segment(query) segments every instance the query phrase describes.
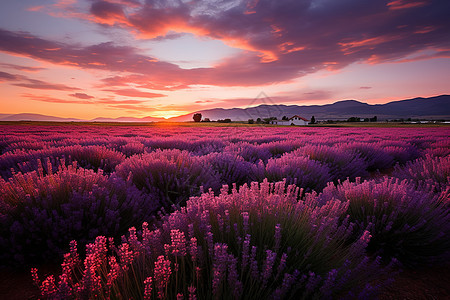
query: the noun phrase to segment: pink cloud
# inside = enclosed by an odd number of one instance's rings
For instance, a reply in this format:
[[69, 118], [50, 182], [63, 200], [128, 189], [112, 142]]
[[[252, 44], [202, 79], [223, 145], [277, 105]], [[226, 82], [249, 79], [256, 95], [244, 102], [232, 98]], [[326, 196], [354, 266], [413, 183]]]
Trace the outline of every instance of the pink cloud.
[[429, 4], [428, 1], [411, 1], [399, 0], [395, 0], [390, 2], [386, 5], [388, 6], [390, 10], [395, 10], [412, 8], [425, 6], [425, 5]]
[[121, 104], [142, 104], [146, 102], [142, 100], [118, 100], [105, 98], [103, 99], [97, 100], [97, 103], [106, 104], [116, 105]]
[[23, 97], [31, 100], [45, 102], [52, 103], [73, 104], [95, 104], [91, 101], [85, 100], [77, 100], [67, 99], [57, 98], [45, 95], [38, 95], [32, 94], [24, 93], [20, 95]]
[[127, 88], [129, 89], [115, 89], [117, 90], [108, 89], [103, 91], [107, 91], [112, 92], [118, 95], [130, 97], [150, 98], [155, 98], [168, 96], [166, 95], [157, 93], [145, 92], [135, 89]]
[[84, 93], [76, 93], [72, 94], [69, 94], [69, 96], [75, 97], [81, 99], [93, 99], [94, 97]]

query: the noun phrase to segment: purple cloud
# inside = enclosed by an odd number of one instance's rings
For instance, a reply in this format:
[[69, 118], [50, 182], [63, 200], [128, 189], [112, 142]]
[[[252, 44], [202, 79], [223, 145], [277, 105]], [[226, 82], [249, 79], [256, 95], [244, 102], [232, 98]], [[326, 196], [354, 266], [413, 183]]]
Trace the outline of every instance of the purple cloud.
[[5, 81], [12, 81], [20, 79], [17, 75], [12, 74], [5, 72], [0, 71], [0, 82]]

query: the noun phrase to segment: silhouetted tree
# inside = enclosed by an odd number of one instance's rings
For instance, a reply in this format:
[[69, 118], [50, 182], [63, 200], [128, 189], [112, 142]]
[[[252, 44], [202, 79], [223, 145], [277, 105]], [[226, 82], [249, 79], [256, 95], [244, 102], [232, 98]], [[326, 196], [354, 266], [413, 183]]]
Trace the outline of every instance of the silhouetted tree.
[[254, 120], [252, 119], [248, 119], [248, 124], [254, 124]]
[[313, 115], [311, 118], [310, 124], [315, 124], [315, 118]]
[[283, 116], [282, 119], [283, 121], [287, 121], [288, 119], [288, 117], [287, 116]]
[[348, 122], [360, 122], [360, 118], [358, 117], [350, 117], [352, 118], [348, 118], [347, 121]]
[[263, 123], [268, 124], [272, 123], [271, 122], [271, 121], [276, 120], [278, 119], [275, 117], [268, 117], [270, 118], [265, 118], [263, 119]]
[[202, 114], [200, 113], [195, 113], [193, 116], [193, 118], [195, 122], [200, 122], [202, 117]]

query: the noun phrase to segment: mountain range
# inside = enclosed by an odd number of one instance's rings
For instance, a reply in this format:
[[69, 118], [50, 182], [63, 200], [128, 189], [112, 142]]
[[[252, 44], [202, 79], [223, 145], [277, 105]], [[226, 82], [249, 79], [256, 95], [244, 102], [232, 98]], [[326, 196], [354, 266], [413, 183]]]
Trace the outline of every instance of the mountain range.
[[188, 114], [168, 119], [151, 117], [137, 118], [130, 117], [110, 118], [97, 118], [90, 120], [86, 120], [71, 118], [62, 118], [58, 117], [27, 113], [15, 114], [0, 114], [0, 121], [41, 121], [64, 122], [145, 122], [171, 121], [176, 122], [193, 121], [192, 117], [194, 113], [201, 113], [203, 118], [208, 118], [211, 120], [226, 119], [228, 118], [234, 121], [246, 121], [250, 119], [273, 117], [280, 119], [284, 116], [290, 117], [297, 115], [310, 119], [314, 115], [316, 120], [345, 120], [351, 117], [370, 118], [377, 116], [378, 120], [415, 118], [420, 119], [450, 119], [450, 95], [441, 95], [433, 97], [409, 99], [389, 102], [385, 104], [369, 104], [354, 100], [344, 100], [336, 102], [332, 104], [300, 106], [298, 105], [275, 105], [263, 104], [258, 106], [245, 108], [233, 108], [229, 109], [217, 108], [205, 110], [201, 110]]
[[[203, 117], [213, 120], [229, 118], [233, 120], [237, 120], [246, 121], [250, 119], [273, 117], [280, 119], [284, 116], [290, 117], [297, 115], [309, 119], [314, 115], [316, 120], [345, 120], [351, 117], [370, 118], [377, 116], [378, 120], [409, 118], [432, 119], [450, 119], [450, 95], [441, 95], [434, 97], [409, 99], [389, 102], [385, 104], [369, 104], [354, 100], [344, 100], [336, 102], [332, 104], [303, 106], [295, 105], [273, 105], [263, 104], [255, 107], [224, 109], [220, 108], [198, 111]], [[172, 118], [173, 121], [192, 121], [192, 114], [185, 115]]]

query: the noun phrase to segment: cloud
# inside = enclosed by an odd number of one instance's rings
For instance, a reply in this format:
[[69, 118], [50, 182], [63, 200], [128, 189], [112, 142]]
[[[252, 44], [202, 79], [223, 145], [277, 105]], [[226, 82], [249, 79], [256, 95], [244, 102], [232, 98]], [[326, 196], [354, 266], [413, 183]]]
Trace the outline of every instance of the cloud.
[[421, 7], [426, 5], [429, 4], [429, 1], [411, 1], [399, 0], [396, 0], [389, 2], [387, 5], [391, 11], [392, 10], [405, 9], [412, 8]]
[[[103, 105], [107, 107], [117, 108], [123, 106], [121, 105], [125, 105], [128, 107], [136, 106], [139, 109], [144, 106], [145, 101], [141, 100], [131, 100], [133, 99], [125, 100], [117, 100], [109, 98], [96, 99], [94, 100], [92, 99], [93, 97], [85, 94], [79, 93], [68, 95], [79, 99], [79, 100], [72, 99], [58, 98], [46, 95], [38, 95], [26, 93], [22, 93], [21, 96], [27, 98], [31, 100], [51, 103], [74, 104]], [[82, 96], [80, 95], [85, 95], [90, 97], [90, 98]], [[79, 96], [73, 96], [78, 95]]]
[[120, 4], [113, 3], [106, 1], [95, 1], [92, 5], [90, 11], [93, 15], [97, 17], [98, 22], [107, 24], [112, 25], [117, 22], [126, 22], [126, 17], [123, 10]]
[[57, 98], [45, 95], [39, 95], [24, 93], [20, 95], [25, 98], [27, 98], [31, 100], [45, 102], [51, 103], [72, 104], [94, 104], [94, 102], [86, 100], [77, 100], [67, 99]]
[[136, 89], [132, 89], [130, 88], [128, 89], [114, 89], [116, 90], [109, 89], [103, 90], [106, 91], [112, 92], [114, 93], [121, 96], [133, 97], [148, 98], [156, 98], [168, 96], [166, 95], [157, 93], [145, 92]]
[[198, 100], [193, 103], [199, 104], [214, 103], [214, 101], [212, 100]]
[[103, 99], [97, 100], [97, 103], [114, 105], [123, 104], [128, 104], [126, 105], [133, 104], [141, 104], [146, 103], [146, 101], [140, 100], [118, 100], [105, 98]]
[[21, 71], [32, 72], [37, 72], [43, 70], [45, 70], [45, 68], [39, 67], [33, 67], [17, 65], [14, 64], [0, 63], [0, 66], [4, 67]]
[[[399, 62], [405, 59], [428, 59], [436, 57], [449, 57], [450, 41], [450, 20], [444, 12], [450, 11], [450, 1], [411, 1], [397, 0], [388, 2], [382, 1], [358, 0], [336, 1], [324, 0], [286, 1], [273, 0], [257, 1], [230, 0], [226, 1], [172, 1], [148, 0], [144, 2], [119, 0], [90, 1], [90, 7], [86, 10], [66, 2], [54, 7], [67, 17], [77, 17], [100, 25], [104, 28], [126, 30], [137, 39], [160, 39], [169, 38], [174, 34], [192, 33], [198, 36], [220, 40], [243, 51], [208, 68], [183, 69], [175, 64], [158, 60], [134, 46], [121, 46], [111, 42], [88, 46], [71, 45], [44, 39], [28, 33], [0, 30], [0, 51], [11, 53], [61, 65], [92, 69], [99, 69], [114, 72], [115, 76], [104, 78], [103, 83], [114, 82], [113, 87], [127, 88], [131, 83], [140, 88], [160, 90], [186, 89], [193, 85], [232, 86], [258, 86], [288, 82], [296, 78], [325, 69], [340, 70], [350, 64], [360, 62], [372, 63]], [[424, 51], [434, 52], [433, 56], [413, 56]]]
[[363, 86], [359, 87], [359, 89], [368, 90], [366, 89], [370, 89], [373, 87], [367, 86]]
[[75, 97], [81, 99], [93, 99], [94, 97], [84, 93], [76, 93], [72, 94], [69, 94], [69, 96]]
[[146, 112], [148, 113], [157, 111], [158, 110], [151, 107], [152, 106], [140, 105], [134, 105], [120, 104], [118, 105], [110, 105], [107, 107], [114, 109], [123, 110], [127, 110], [133, 112], [135, 111], [140, 112]]
[[17, 83], [12, 83], [12, 85], [22, 87], [34, 89], [50, 90], [69, 91], [79, 90], [79, 88], [69, 86], [62, 84], [46, 82], [41, 80], [33, 79], [23, 75], [18, 75], [0, 71], [0, 82], [5, 81], [19, 82]]
[[183, 89], [188, 89], [189, 85], [178, 82], [162, 83], [158, 82], [154, 80], [152, 75], [148, 76], [144, 75], [139, 75], [135, 74], [133, 75], [121, 76], [117, 76], [109, 77], [101, 79], [101, 84], [99, 84], [99, 87], [112, 87], [110, 86], [119, 87], [126, 87], [130, 85], [133, 85], [141, 88], [157, 90], [172, 91]]
[[16, 75], [5, 72], [0, 71], [0, 82], [7, 81], [13, 81], [21, 79]]
[[67, 86], [68, 85], [52, 83], [34, 79], [28, 79], [30, 78], [24, 80], [27, 82], [19, 83], [14, 83], [13, 85], [27, 88], [36, 89], [51, 90], [68, 91], [79, 90], [79, 88]]

